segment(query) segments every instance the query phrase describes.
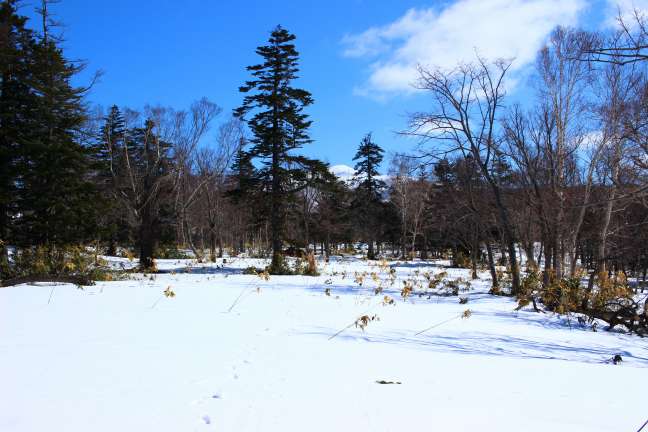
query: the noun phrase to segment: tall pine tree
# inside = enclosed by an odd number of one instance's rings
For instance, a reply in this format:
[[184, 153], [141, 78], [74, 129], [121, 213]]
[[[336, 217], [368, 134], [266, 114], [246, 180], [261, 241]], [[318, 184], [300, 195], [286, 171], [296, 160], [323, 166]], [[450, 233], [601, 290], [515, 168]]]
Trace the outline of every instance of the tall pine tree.
[[65, 58], [58, 40], [50, 36], [49, 27], [48, 2], [44, 0], [40, 11], [43, 19], [42, 34], [34, 46], [30, 65], [31, 71], [28, 84], [35, 99], [30, 115], [35, 124], [22, 144], [20, 174], [16, 184], [20, 186], [17, 195], [20, 215], [17, 219], [21, 243], [25, 245], [66, 245], [87, 240], [94, 230], [96, 191], [90, 177], [90, 147], [82, 143], [82, 130], [86, 117], [86, 110], [82, 100], [88, 89], [72, 86], [72, 80], [84, 66], [75, 64]]
[[[82, 99], [87, 89], [75, 88], [70, 82], [83, 67], [66, 60], [59, 45], [60, 41], [52, 37], [49, 30], [48, 0], [43, 0], [40, 9], [43, 25], [41, 35], [26, 28], [27, 18], [18, 14], [18, 1], [8, 0], [0, 3], [0, 238], [2, 245], [11, 244], [24, 247], [41, 246], [63, 246], [89, 239], [94, 221], [94, 188], [90, 176], [89, 147], [82, 143], [82, 130], [85, 120], [85, 109]], [[7, 261], [4, 247], [0, 246], [1, 263]]]
[[354, 183], [356, 186], [356, 199], [354, 203], [354, 208], [358, 215], [358, 220], [363, 231], [368, 245], [368, 259], [375, 259], [374, 245], [375, 235], [380, 204], [382, 193], [385, 188], [385, 183], [379, 178], [378, 168], [383, 159], [383, 149], [373, 142], [370, 132], [363, 139], [353, 159], [356, 163], [355, 168]]
[[26, 28], [27, 18], [18, 15], [16, 0], [8, 0], [0, 3], [0, 278], [4, 278], [9, 270], [8, 263], [7, 245], [15, 243], [13, 224], [16, 216], [20, 213], [17, 204], [19, 168], [24, 150], [25, 142], [34, 129], [36, 119], [33, 113], [38, 99], [30, 87], [32, 62], [35, 39], [34, 32]]
[[279, 25], [272, 32], [267, 45], [258, 47], [256, 51], [263, 59], [262, 63], [247, 67], [253, 78], [238, 90], [249, 95], [245, 96], [242, 106], [235, 110], [235, 115], [242, 118], [249, 116], [247, 123], [252, 133], [251, 146], [247, 152], [251, 160], [258, 160], [261, 166], [255, 171], [264, 191], [269, 195], [271, 232], [273, 254], [270, 269], [271, 273], [282, 273], [287, 271], [283, 262], [282, 247], [285, 236], [286, 204], [296, 192], [305, 186], [308, 179], [308, 173], [316, 166], [321, 166], [320, 162], [292, 153], [311, 141], [307, 132], [311, 122], [303, 110], [314, 101], [308, 91], [294, 87], [293, 82], [297, 77], [299, 56], [294, 44], [295, 36]]
[[123, 166], [126, 162], [124, 155], [125, 123], [123, 115], [118, 107], [114, 104], [104, 119], [104, 123], [100, 130], [98, 139], [93, 153], [96, 173], [95, 178], [95, 183], [102, 197], [101, 210], [98, 220], [98, 235], [101, 240], [107, 241], [108, 245], [107, 255], [115, 255], [118, 241], [124, 244], [129, 242], [130, 238], [129, 226], [127, 222], [128, 218], [124, 206], [120, 205], [122, 198], [122, 194], [115, 186], [115, 176], [122, 174]]

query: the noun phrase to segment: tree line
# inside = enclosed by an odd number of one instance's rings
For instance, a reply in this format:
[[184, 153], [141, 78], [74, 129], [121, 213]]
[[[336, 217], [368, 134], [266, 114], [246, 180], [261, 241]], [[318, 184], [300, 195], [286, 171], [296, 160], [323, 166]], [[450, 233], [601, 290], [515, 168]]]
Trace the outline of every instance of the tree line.
[[512, 61], [500, 60], [492, 62], [479, 58], [474, 63], [460, 66], [450, 71], [420, 69], [419, 88], [432, 96], [435, 111], [412, 114], [407, 133], [420, 137], [425, 147], [423, 156], [429, 159], [445, 194], [443, 201], [447, 209], [430, 213], [435, 218], [449, 212], [451, 225], [462, 215], [464, 224], [449, 227], [474, 257], [483, 249], [488, 250], [489, 264], [493, 269], [491, 245], [501, 245], [500, 250], [511, 268], [513, 293], [521, 291], [519, 260], [530, 266], [542, 265], [544, 284], [555, 278], [573, 277], [582, 269], [590, 270], [591, 276], [611, 270], [645, 274], [647, 264], [646, 237], [646, 113], [648, 90], [644, 58], [646, 33], [643, 17], [637, 13], [633, 24], [624, 24], [618, 32], [608, 36], [558, 27], [538, 54], [532, 83], [536, 96], [531, 106], [506, 105], [506, 81]]
[[39, 248], [52, 252], [74, 245], [91, 246], [102, 253], [138, 256], [141, 268], [153, 269], [155, 257], [180, 257], [187, 248], [197, 259], [213, 261], [227, 253], [271, 258], [271, 273], [289, 273], [284, 255], [317, 252], [327, 256], [364, 245], [368, 260], [380, 257], [418, 258], [444, 257], [472, 269], [475, 278], [480, 267], [490, 271], [494, 292], [505, 291], [535, 301], [529, 290], [528, 271], [538, 269], [540, 287], [583, 276], [589, 279], [585, 289], [592, 293], [601, 274], [645, 278], [648, 265], [646, 203], [648, 155], [647, 135], [646, 20], [638, 13], [615, 32], [595, 33], [556, 27], [537, 56], [533, 75], [526, 83], [534, 92], [533, 100], [524, 106], [511, 103], [507, 95], [512, 60], [477, 59], [450, 69], [419, 67], [418, 91], [431, 102], [432, 110], [411, 114], [403, 134], [420, 140], [417, 153], [389, 155], [387, 175], [379, 175], [385, 153], [369, 134], [359, 140], [353, 179], [336, 179], [325, 162], [302, 155], [299, 150], [310, 144], [308, 107], [315, 102], [311, 93], [298, 87], [299, 58], [294, 35], [279, 25], [256, 51], [260, 63], [247, 67], [250, 78], [241, 85], [242, 105], [228, 114], [206, 97], [181, 110], [153, 105], [137, 110], [114, 105], [106, 111], [88, 106], [86, 97], [92, 86], [76, 87], [71, 83], [85, 65], [67, 59], [52, 29], [47, 0], [40, 6], [41, 31], [29, 29], [14, 0], [4, 0], [0, 7], [0, 131], [0, 266], [4, 278], [12, 274], [11, 255]]
[[[349, 217], [344, 214], [351, 189], [333, 176], [324, 162], [299, 154], [298, 149], [311, 142], [308, 132], [311, 122], [304, 110], [314, 101], [310, 93], [293, 85], [298, 73], [298, 53], [293, 42], [295, 36], [279, 26], [273, 30], [267, 44], [256, 49], [262, 62], [247, 68], [252, 78], [239, 88], [244, 95], [242, 105], [228, 116], [217, 104], [203, 97], [186, 109], [147, 105], [140, 110], [114, 105], [107, 110], [90, 106], [86, 100], [94, 82], [83, 88], [72, 83], [86, 65], [66, 58], [51, 13], [51, 1], [43, 0], [37, 11], [42, 20], [39, 30], [31, 29], [16, 0], [0, 2], [0, 131], [0, 266], [3, 280], [15, 273], [15, 258], [40, 249], [47, 256], [59, 256], [66, 248], [82, 245], [110, 255], [124, 254], [138, 257], [142, 269], [154, 268], [154, 257], [177, 256], [189, 248], [197, 258], [214, 260], [226, 251], [272, 257], [272, 272], [288, 271], [282, 257], [287, 244], [303, 249], [321, 237], [320, 226], [329, 226], [326, 245], [355, 241], [350, 229], [341, 235], [337, 227]], [[372, 200], [379, 199], [372, 176], [376, 176], [379, 162], [369, 157], [367, 191]]]

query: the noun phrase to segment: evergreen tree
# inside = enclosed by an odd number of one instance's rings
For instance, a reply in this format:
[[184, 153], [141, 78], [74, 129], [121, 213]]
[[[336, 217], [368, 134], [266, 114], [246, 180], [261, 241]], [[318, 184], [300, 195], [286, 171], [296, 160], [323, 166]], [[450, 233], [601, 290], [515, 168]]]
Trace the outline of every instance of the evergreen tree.
[[292, 198], [296, 192], [305, 186], [309, 172], [313, 166], [318, 165], [317, 161], [296, 154], [292, 152], [311, 142], [308, 132], [311, 122], [303, 110], [314, 101], [309, 92], [293, 87], [292, 83], [297, 78], [298, 66], [298, 53], [293, 43], [296, 37], [278, 25], [271, 34], [268, 45], [259, 47], [256, 51], [263, 59], [262, 63], [246, 68], [254, 77], [238, 90], [244, 93], [249, 93], [244, 99], [242, 106], [235, 110], [235, 114], [242, 118], [249, 114], [248, 125], [253, 135], [248, 153], [251, 160], [257, 159], [261, 165], [256, 171], [256, 175], [262, 189], [269, 195], [271, 231], [273, 255], [270, 271], [274, 273], [281, 273], [285, 271], [282, 253], [282, 244], [285, 237], [286, 202]]
[[356, 186], [356, 198], [354, 207], [358, 212], [360, 225], [363, 229], [368, 245], [368, 259], [375, 259], [374, 245], [374, 241], [378, 217], [382, 194], [386, 186], [384, 182], [379, 178], [378, 168], [383, 159], [383, 149], [373, 142], [370, 132], [363, 139], [353, 160], [357, 161], [355, 167], [354, 183]]
[[81, 143], [80, 131], [85, 121], [85, 108], [82, 102], [86, 89], [72, 87], [71, 80], [83, 67], [69, 62], [64, 56], [58, 41], [48, 36], [47, 0], [42, 2], [43, 30], [38, 39], [24, 29], [25, 18], [16, 16], [16, 1], [2, 2], [1, 10], [3, 30], [2, 57], [8, 61], [2, 63], [2, 89], [0, 115], [2, 125], [1, 164], [9, 168], [3, 172], [0, 190], [0, 210], [3, 228], [6, 232], [8, 214], [12, 215], [12, 242], [21, 245], [63, 245], [80, 242], [88, 237], [94, 221], [94, 188], [89, 176], [89, 148]]
[[228, 195], [238, 204], [248, 201], [247, 198], [251, 198], [257, 188], [257, 174], [254, 166], [252, 162], [250, 153], [246, 152], [241, 145], [233, 159], [232, 168], [233, 175], [236, 183], [234, 189], [231, 190]]
[[104, 124], [100, 132], [100, 139], [101, 143], [97, 149], [96, 157], [102, 164], [103, 171], [108, 174], [111, 169], [110, 164], [113, 162], [111, 156], [113, 152], [123, 147], [123, 143], [125, 128], [125, 122], [122, 114], [119, 108], [113, 104], [108, 114], [104, 119]]
[[31, 66], [35, 41], [33, 32], [25, 27], [27, 19], [17, 14], [17, 0], [8, 0], [0, 3], [0, 278], [8, 271], [7, 245], [16, 242], [11, 223], [19, 213], [17, 203], [19, 167], [26, 138], [32, 133], [35, 119], [33, 114], [36, 98], [29, 85], [31, 78]]
[[437, 162], [434, 166], [433, 170], [434, 178], [439, 182], [445, 184], [449, 184], [453, 182], [455, 178], [454, 176], [453, 167], [450, 162], [447, 158], [443, 158]]
[[339, 180], [335, 178], [321, 188], [317, 203], [317, 215], [316, 234], [324, 245], [324, 252], [327, 258], [331, 256], [331, 244], [350, 241], [351, 236], [349, 232], [351, 227], [349, 210], [350, 196], [350, 191], [345, 182]]
[[123, 206], [118, 205], [122, 195], [115, 187], [115, 176], [124, 171], [124, 152], [125, 122], [122, 114], [117, 106], [113, 105], [104, 120], [104, 124], [101, 129], [99, 138], [94, 151], [94, 159], [96, 172], [95, 183], [103, 199], [101, 203], [101, 209], [98, 222], [99, 237], [108, 241], [108, 255], [115, 255], [117, 242], [127, 243], [130, 238], [127, 220]]
[[237, 209], [238, 217], [242, 231], [239, 236], [236, 246], [240, 252], [245, 250], [246, 237], [249, 230], [260, 225], [266, 220], [269, 213], [264, 197], [265, 192], [259, 189], [259, 178], [251, 159], [251, 155], [244, 150], [244, 143], [243, 140], [233, 160], [231, 171], [233, 184], [231, 189], [226, 192], [226, 195], [231, 201]]
[[32, 83], [33, 91], [39, 96], [34, 115], [39, 120], [33, 135], [25, 144], [25, 163], [22, 168], [24, 175], [20, 183], [22, 189], [19, 194], [21, 215], [19, 222], [22, 240], [29, 244], [52, 244], [57, 245], [75, 243], [87, 239], [92, 231], [95, 218], [94, 204], [96, 196], [94, 186], [89, 177], [90, 161], [90, 148], [82, 145], [80, 131], [85, 121], [85, 108], [82, 101], [86, 89], [73, 87], [71, 83], [74, 76], [81, 71], [82, 67], [69, 62], [63, 55], [55, 40], [45, 37], [45, 32], [42, 39], [35, 45]]

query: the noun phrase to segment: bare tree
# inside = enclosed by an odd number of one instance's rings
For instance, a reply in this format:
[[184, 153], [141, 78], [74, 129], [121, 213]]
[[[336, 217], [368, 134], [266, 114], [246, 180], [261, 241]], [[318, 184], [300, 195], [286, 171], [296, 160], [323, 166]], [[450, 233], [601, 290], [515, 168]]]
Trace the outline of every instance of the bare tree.
[[627, 127], [627, 119], [630, 115], [633, 98], [641, 92], [643, 82], [641, 70], [634, 64], [623, 65], [618, 62], [610, 62], [604, 66], [601, 75], [601, 86], [600, 103], [598, 113], [603, 139], [603, 151], [601, 181], [606, 190], [605, 204], [600, 227], [597, 257], [597, 271], [606, 272], [606, 248], [612, 214], [615, 208], [619, 206], [619, 191], [624, 189], [622, 183], [622, 176], [625, 169], [623, 165], [629, 162], [625, 155], [630, 154], [632, 130]]
[[512, 290], [514, 294], [519, 292], [520, 284], [518, 263], [515, 245], [516, 236], [510, 213], [505, 203], [502, 186], [493, 166], [495, 159], [501, 152], [501, 138], [498, 134], [498, 118], [505, 94], [504, 80], [512, 61], [500, 60], [490, 63], [479, 57], [475, 63], [462, 65], [448, 72], [439, 69], [429, 70], [419, 66], [419, 80], [416, 87], [429, 92], [434, 100], [434, 111], [427, 113], [415, 113], [410, 116], [410, 127], [406, 133], [420, 137], [423, 142], [435, 143], [434, 148], [427, 155], [434, 157], [457, 152], [464, 157], [472, 157], [493, 194], [499, 221], [505, 238], [510, 259], [512, 278]]
[[581, 40], [582, 55], [578, 58], [588, 61], [604, 63], [610, 63], [622, 66], [640, 62], [648, 61], [648, 26], [645, 15], [638, 9], [633, 9], [631, 16], [624, 16], [620, 9], [617, 17], [618, 29], [613, 34], [608, 37], [603, 37], [599, 34], [591, 34], [587, 37]]
[[159, 123], [163, 125], [168, 140], [174, 143], [173, 153], [175, 170], [174, 181], [174, 209], [176, 216], [178, 237], [183, 244], [189, 244], [194, 253], [199, 253], [193, 244], [191, 230], [186, 212], [194, 203], [202, 189], [210, 179], [205, 177], [196, 178], [198, 147], [201, 141], [209, 130], [212, 122], [221, 111], [220, 107], [204, 98], [191, 104], [189, 111], [177, 111], [170, 109], [155, 108], [152, 110]]
[[227, 189], [228, 173], [235, 154], [245, 144], [245, 139], [242, 124], [239, 119], [233, 118], [220, 125], [216, 147], [206, 147], [199, 150], [196, 158], [198, 169], [197, 175], [199, 188], [197, 196], [203, 201], [200, 207], [208, 232], [209, 240], [210, 259], [213, 263], [217, 257], [215, 252], [217, 244], [219, 248], [218, 256], [223, 256], [223, 238], [226, 222], [225, 218], [229, 204], [225, 196]]
[[551, 259], [545, 261], [545, 266], [550, 265], [558, 278], [562, 277], [565, 254], [573, 252], [577, 231], [572, 229], [574, 225], [568, 222], [566, 191], [573, 181], [576, 169], [575, 158], [585, 136], [584, 119], [588, 113], [587, 87], [590, 81], [591, 74], [587, 64], [577, 60], [580, 55], [582, 32], [557, 27], [552, 33], [546, 46], [541, 49], [537, 61], [540, 116], [545, 130], [536, 136], [541, 139], [542, 154], [547, 176], [548, 186], [553, 204], [549, 214], [551, 221], [545, 247], [545, 255]]
[[109, 167], [116, 196], [129, 212], [137, 227], [140, 252], [140, 267], [147, 269], [153, 267], [153, 254], [157, 236], [155, 230], [158, 223], [158, 214], [161, 202], [170, 189], [172, 173], [169, 154], [170, 144], [163, 140], [160, 125], [150, 118], [141, 123], [141, 114], [132, 110], [127, 110], [124, 117], [125, 128], [117, 134], [105, 133], [103, 139], [109, 159]]
[[401, 257], [406, 258], [407, 254], [406, 250], [409, 216], [409, 205], [410, 199], [409, 194], [410, 188], [408, 187], [409, 177], [413, 169], [411, 161], [412, 160], [403, 155], [397, 154], [392, 158], [390, 170], [391, 184], [390, 196], [391, 201], [398, 211], [401, 227], [401, 237], [400, 241], [401, 251]]

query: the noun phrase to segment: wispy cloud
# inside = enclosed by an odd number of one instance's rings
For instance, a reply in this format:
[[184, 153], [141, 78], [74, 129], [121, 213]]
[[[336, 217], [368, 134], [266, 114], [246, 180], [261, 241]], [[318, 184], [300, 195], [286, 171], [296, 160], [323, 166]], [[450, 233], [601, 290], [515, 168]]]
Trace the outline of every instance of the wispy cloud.
[[357, 86], [356, 93], [375, 97], [415, 92], [411, 85], [417, 78], [416, 65], [450, 68], [461, 62], [474, 61], [476, 51], [481, 56], [489, 59], [504, 58], [516, 58], [512, 70], [520, 70], [533, 61], [537, 51], [547, 36], [556, 25], [575, 25], [581, 12], [587, 7], [586, 0], [458, 0], [443, 9], [411, 9], [395, 21], [383, 26], [370, 28], [361, 33], [347, 36], [343, 39], [344, 55], [368, 60], [368, 77], [366, 82]]
[[618, 20], [620, 16], [626, 24], [631, 26], [635, 20], [635, 10], [644, 16], [648, 16], [648, 0], [607, 0], [607, 19], [605, 24], [610, 27], [615, 27], [619, 24]]

